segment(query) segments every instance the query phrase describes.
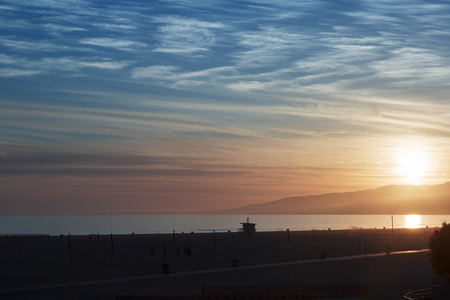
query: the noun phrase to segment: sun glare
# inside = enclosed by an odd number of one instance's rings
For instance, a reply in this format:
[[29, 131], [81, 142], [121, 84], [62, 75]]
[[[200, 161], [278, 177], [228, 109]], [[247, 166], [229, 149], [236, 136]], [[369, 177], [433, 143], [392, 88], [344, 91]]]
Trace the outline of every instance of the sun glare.
[[420, 184], [423, 180], [426, 173], [429, 167], [429, 162], [425, 154], [421, 152], [415, 151], [405, 151], [400, 154], [397, 161], [398, 167], [398, 175], [400, 175], [406, 183], [413, 184]]
[[421, 216], [419, 215], [406, 215], [405, 218], [405, 227], [408, 228], [419, 228], [420, 226], [421, 220]]

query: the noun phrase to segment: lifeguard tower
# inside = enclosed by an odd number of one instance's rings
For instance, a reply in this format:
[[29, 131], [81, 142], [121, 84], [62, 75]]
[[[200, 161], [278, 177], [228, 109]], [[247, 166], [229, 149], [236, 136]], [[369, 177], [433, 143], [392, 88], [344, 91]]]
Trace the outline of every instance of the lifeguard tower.
[[247, 218], [247, 222], [245, 223], [239, 223], [242, 224], [242, 229], [240, 230], [246, 234], [246, 235], [250, 235], [255, 233], [256, 231], [256, 223], [251, 223], [249, 222], [249, 218]]

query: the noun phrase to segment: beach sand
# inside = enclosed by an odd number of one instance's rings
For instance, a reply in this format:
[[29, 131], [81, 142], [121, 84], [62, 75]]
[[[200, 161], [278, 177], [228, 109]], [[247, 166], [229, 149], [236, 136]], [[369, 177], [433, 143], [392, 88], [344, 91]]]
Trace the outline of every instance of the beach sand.
[[[76, 236], [26, 237], [21, 236], [0, 238], [0, 298], [13, 299], [115, 299], [119, 295], [184, 295], [201, 296], [201, 286], [208, 285], [321, 284], [368, 284], [371, 299], [400, 299], [407, 291], [431, 287], [433, 275], [425, 252], [370, 257], [374, 253], [385, 253], [387, 245], [394, 251], [425, 249], [434, 229], [416, 229], [370, 229], [258, 232], [250, 237], [239, 232], [219, 233], [184, 233], [168, 234]], [[26, 291], [11, 289], [75, 282], [89, 282], [75, 287], [63, 286], [42, 289], [38, 288]], [[122, 282], [93, 283], [89, 281], [124, 278]], [[356, 258], [340, 260], [334, 258], [360, 255]], [[163, 274], [163, 264], [169, 265], [167, 274]], [[304, 262], [289, 264], [281, 264], [287, 262]], [[125, 280], [131, 277], [138, 277], [132, 280]], [[213, 270], [198, 273], [202, 270]]]

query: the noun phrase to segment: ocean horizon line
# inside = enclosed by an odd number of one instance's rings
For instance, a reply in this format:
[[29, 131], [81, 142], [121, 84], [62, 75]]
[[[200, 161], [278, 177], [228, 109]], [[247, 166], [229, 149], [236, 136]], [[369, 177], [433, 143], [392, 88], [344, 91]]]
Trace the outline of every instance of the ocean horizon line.
[[363, 228], [421, 228], [441, 226], [444, 221], [450, 220], [450, 215], [244, 215], [103, 215], [0, 215], [0, 234], [44, 234], [57, 235], [70, 233], [75, 234], [91, 234], [95, 233], [106, 234], [128, 234], [133, 232], [137, 234], [156, 233], [188, 232], [217, 231], [236, 231], [247, 221], [255, 223], [257, 231], [274, 231], [290, 229], [291, 231], [316, 229], [315, 230]]

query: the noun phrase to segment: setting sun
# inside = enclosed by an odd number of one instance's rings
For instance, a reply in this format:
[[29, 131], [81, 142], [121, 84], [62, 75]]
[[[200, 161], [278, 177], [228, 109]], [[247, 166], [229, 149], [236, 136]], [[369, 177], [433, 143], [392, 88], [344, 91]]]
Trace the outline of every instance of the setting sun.
[[401, 153], [400, 153], [397, 161], [398, 169], [398, 174], [402, 177], [405, 182], [412, 184], [420, 184], [422, 181], [429, 167], [429, 163], [428, 159], [424, 153], [417, 151], [406, 151]]
[[421, 223], [421, 215], [406, 215], [405, 218], [405, 228], [419, 228]]

